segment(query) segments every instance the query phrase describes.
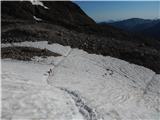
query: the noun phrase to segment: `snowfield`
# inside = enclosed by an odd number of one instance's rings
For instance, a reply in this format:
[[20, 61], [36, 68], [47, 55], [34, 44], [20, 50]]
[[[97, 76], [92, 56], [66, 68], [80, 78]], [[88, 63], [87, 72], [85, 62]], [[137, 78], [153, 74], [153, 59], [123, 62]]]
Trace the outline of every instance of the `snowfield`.
[[52, 67], [51, 65], [47, 65], [36, 63], [11, 60], [7, 59], [9, 60], [2, 60], [2, 118], [5, 120], [11, 120], [9, 119], [16, 120], [37, 120], [41, 119], [48, 120], [65, 120], [63, 119], [70, 120], [83, 120], [83, 116], [80, 114], [78, 109], [75, 105], [73, 100], [72, 100], [70, 96], [63, 91], [51, 86], [47, 84], [47, 79], [48, 75], [47, 71]]
[[[46, 58], [34, 57], [32, 61], [29, 62], [25, 61], [20, 61], [8, 59], [4, 59], [1, 61], [2, 67], [2, 118], [6, 120], [14, 119], [12, 120], [41, 120], [39, 119], [48, 120], [160, 120], [160, 75], [156, 74], [153, 71], [141, 66], [131, 64], [125, 61], [107, 56], [105, 57], [100, 55], [90, 54], [82, 50], [76, 49], [72, 49], [68, 46], [64, 46], [57, 44], [49, 44], [44, 41], [42, 42], [30, 42], [14, 43], [15, 46], [27, 46], [51, 50], [51, 51], [63, 55], [59, 57], [50, 57]], [[0, 46], [4, 47], [11, 46], [11, 44], [3, 44]]]

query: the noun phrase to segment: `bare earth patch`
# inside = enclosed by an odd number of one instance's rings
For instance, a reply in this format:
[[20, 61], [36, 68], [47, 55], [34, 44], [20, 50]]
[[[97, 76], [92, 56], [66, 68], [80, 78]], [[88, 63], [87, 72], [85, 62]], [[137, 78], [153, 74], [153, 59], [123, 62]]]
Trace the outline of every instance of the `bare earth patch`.
[[47, 49], [43, 49], [31, 47], [25, 47], [15, 46], [11, 46], [13, 47], [9, 47], [1, 48], [1, 55], [2, 59], [6, 58], [10, 58], [20, 60], [30, 61], [32, 57], [33, 58], [35, 56], [43, 57], [52, 56], [56, 57], [61, 56], [60, 54], [56, 53], [53, 52]]

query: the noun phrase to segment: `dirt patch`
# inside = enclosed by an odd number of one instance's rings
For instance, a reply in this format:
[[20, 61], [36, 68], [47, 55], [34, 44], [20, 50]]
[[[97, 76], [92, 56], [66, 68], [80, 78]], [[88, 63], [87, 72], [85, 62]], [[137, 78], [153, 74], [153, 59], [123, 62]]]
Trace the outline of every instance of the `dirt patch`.
[[32, 57], [33, 58], [35, 56], [40, 56], [45, 58], [45, 57], [49, 56], [53, 56], [57, 57], [62, 55], [59, 55], [61, 54], [55, 53], [46, 49], [35, 48], [31, 47], [26, 47], [12, 46], [14, 47], [9, 47], [1, 48], [1, 55], [2, 59], [6, 58], [10, 58], [19, 60], [30, 61]]

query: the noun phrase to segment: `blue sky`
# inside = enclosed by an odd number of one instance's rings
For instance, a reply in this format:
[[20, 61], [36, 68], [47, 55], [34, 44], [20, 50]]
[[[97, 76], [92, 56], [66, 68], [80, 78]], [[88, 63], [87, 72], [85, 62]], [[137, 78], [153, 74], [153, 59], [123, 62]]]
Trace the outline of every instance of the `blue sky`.
[[75, 1], [85, 12], [88, 15], [96, 21], [98, 22], [112, 20], [119, 20], [131, 18], [137, 18], [152, 19], [159, 18], [160, 16], [160, 1], [124, 1]]

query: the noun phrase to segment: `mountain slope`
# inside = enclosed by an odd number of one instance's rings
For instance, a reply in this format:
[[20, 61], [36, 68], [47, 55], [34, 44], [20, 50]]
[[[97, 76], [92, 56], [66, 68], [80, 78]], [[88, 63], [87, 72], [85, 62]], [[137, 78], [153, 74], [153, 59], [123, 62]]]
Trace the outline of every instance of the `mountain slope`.
[[[91, 24], [95, 24], [95, 22], [84, 13], [77, 5], [72, 3], [73, 2], [64, 2], [66, 1], [58, 2], [43, 2], [44, 6], [48, 7], [47, 8], [47, 9], [39, 5], [35, 5], [28, 1], [24, 2], [20, 1], [13, 1], [7, 2], [9, 1], [3, 1], [2, 4], [2, 18], [7, 18], [7, 16], [10, 16], [16, 18], [14, 19], [18, 19], [30, 21], [35, 21], [34, 18], [34, 16], [38, 18], [42, 19], [43, 22], [47, 22], [57, 24], [67, 24], [75, 26], [80, 26], [78, 25], [86, 26]], [[8, 19], [10, 19], [9, 17]]]
[[57, 1], [59, 2], [52, 1], [42, 2], [37, 5], [30, 2], [19, 1], [2, 1], [2, 34], [1, 32], [2, 37], [1, 42], [4, 43], [9, 43], [29, 41], [48, 41], [49, 44], [58, 43], [64, 45], [68, 45], [74, 48], [79, 48], [84, 50], [90, 53], [101, 54], [106, 56], [110, 56], [119, 58], [130, 62], [150, 68], [157, 72], [160, 72], [160, 50], [159, 45], [160, 47], [160, 41], [135, 35], [125, 32], [110, 25], [101, 25], [97, 24], [81, 10], [82, 9], [72, 2], [68, 1]]

